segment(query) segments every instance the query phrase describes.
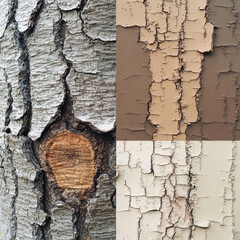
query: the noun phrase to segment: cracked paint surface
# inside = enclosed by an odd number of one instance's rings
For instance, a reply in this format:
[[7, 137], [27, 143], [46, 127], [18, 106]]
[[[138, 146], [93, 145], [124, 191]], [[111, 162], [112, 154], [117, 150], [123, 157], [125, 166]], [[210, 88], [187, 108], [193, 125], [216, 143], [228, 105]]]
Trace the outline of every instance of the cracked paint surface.
[[239, 132], [239, 73], [240, 71], [238, 63], [240, 59], [239, 50], [239, 43], [240, 39], [239, 30], [239, 19], [240, 8], [239, 1], [235, 0], [217, 1], [208, 1], [207, 15], [209, 21], [215, 26], [214, 35], [214, 44], [213, 51], [209, 54], [205, 56], [202, 67], [203, 69], [201, 77], [201, 87], [198, 106], [199, 112], [199, 121], [188, 126], [187, 131], [187, 139], [192, 140], [239, 140]]
[[239, 178], [239, 142], [216, 141], [210, 142], [205, 141], [201, 142], [194, 141], [190, 142], [176, 141], [158, 141], [154, 142], [148, 141], [117, 141], [117, 169], [118, 173], [117, 184], [117, 240], [130, 239], [182, 239], [211, 240], [216, 238], [221, 240], [230, 239], [238, 239], [240, 226], [238, 218], [239, 212], [237, 204], [239, 200], [238, 197], [240, 193], [238, 186]]
[[[150, 69], [151, 79], [149, 83], [149, 89], [144, 89], [149, 91], [151, 98], [146, 109], [148, 113], [146, 117], [157, 129], [151, 138], [155, 140], [185, 140], [186, 136], [185, 132], [188, 124], [198, 121], [197, 98], [197, 93], [200, 88], [200, 78], [202, 61], [204, 57], [203, 53], [208, 52], [212, 50], [213, 26], [206, 18], [206, 5], [208, 3], [204, 0], [196, 2], [192, 0], [178, 1], [129, 1], [117, 1], [117, 25], [122, 26], [125, 32], [134, 27], [138, 27], [139, 31], [137, 36], [138, 42], [146, 43], [141, 51], [146, 52], [149, 56], [149, 61], [146, 67]], [[119, 96], [127, 97], [124, 89], [120, 83]], [[138, 105], [138, 96], [134, 95], [131, 99], [134, 104]], [[126, 86], [129, 81], [120, 76], [117, 82], [125, 82]], [[119, 53], [118, 60], [122, 65], [121, 60], [123, 54]], [[128, 140], [127, 132], [122, 139]], [[120, 132], [123, 124], [119, 120]], [[129, 124], [128, 128], [133, 131], [132, 126]], [[125, 114], [131, 116], [132, 113], [128, 112]], [[121, 48], [121, 41], [118, 46]], [[120, 134], [120, 141], [123, 134]], [[121, 107], [121, 97], [119, 101]]]

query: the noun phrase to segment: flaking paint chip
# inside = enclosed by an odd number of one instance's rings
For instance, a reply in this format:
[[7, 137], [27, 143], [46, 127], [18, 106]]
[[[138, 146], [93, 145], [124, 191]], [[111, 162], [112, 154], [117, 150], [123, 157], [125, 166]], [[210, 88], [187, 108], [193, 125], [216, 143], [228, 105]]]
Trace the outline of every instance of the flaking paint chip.
[[97, 167], [94, 161], [94, 157], [95, 155], [90, 142], [87, 138], [81, 135], [76, 134], [72, 132], [68, 131], [68, 132], [63, 133], [56, 136], [47, 142], [44, 149], [44, 157], [46, 161], [48, 161], [56, 180], [58, 186], [64, 189], [69, 188], [73, 189], [77, 189], [83, 191], [90, 189], [93, 184], [93, 180], [97, 170]]

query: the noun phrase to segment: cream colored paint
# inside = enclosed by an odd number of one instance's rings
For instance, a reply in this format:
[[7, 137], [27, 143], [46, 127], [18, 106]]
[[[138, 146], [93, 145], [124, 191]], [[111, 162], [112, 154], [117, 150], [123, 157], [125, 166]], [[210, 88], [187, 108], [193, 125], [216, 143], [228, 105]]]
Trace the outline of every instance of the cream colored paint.
[[[239, 239], [240, 219], [239, 203], [240, 191], [239, 186], [240, 146], [240, 142], [222, 141], [205, 142], [163, 141], [152, 142], [130, 141], [117, 141], [117, 169], [118, 173], [117, 184], [117, 239], [122, 240], [127, 239], [136, 240], [150, 239], [154, 240], [159, 239], [176, 239], [183, 240], [187, 239], [200, 240], [214, 240]], [[151, 172], [144, 170], [142, 159], [145, 159], [146, 166], [151, 166]], [[152, 148], [152, 154], [149, 153]], [[130, 163], [134, 160], [134, 164]]]
[[[127, 141], [125, 142], [117, 141], [117, 164], [118, 168], [117, 191], [117, 240], [129, 239], [133, 240], [138, 239], [173, 239], [174, 234], [178, 234], [179, 238], [174, 239], [181, 239], [181, 236], [190, 236], [191, 219], [190, 210], [188, 206], [188, 193], [190, 189], [189, 183], [189, 173], [190, 169], [187, 163], [185, 151], [186, 144], [183, 142], [177, 142], [173, 143], [167, 142], [155, 142]], [[144, 167], [151, 165], [150, 171]], [[146, 164], [143, 165], [142, 159]], [[134, 164], [130, 163], [134, 160]]]
[[233, 191], [233, 204], [234, 214], [233, 218], [234, 224], [234, 231], [235, 239], [240, 239], [240, 198], [240, 179], [239, 175], [240, 171], [240, 141], [236, 142], [234, 156], [234, 174]]

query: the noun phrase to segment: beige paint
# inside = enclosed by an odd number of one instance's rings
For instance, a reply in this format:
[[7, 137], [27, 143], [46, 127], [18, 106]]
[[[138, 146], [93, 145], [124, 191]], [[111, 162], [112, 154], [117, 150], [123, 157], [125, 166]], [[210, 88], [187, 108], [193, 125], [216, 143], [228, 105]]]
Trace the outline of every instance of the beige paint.
[[145, 26], [146, 22], [145, 17], [145, 6], [143, 2], [143, 0], [119, 0], [117, 1], [116, 2], [116, 24], [124, 27], [137, 26]]
[[235, 176], [233, 186], [233, 197], [234, 219], [233, 218], [234, 224], [234, 231], [235, 237], [236, 239], [240, 239], [240, 198], [240, 179], [239, 175], [240, 171], [240, 141], [236, 142], [234, 156], [234, 173], [233, 175]]
[[[240, 142], [222, 141], [203, 142], [165, 141], [149, 142], [137, 141], [117, 141], [117, 168], [118, 172], [117, 185], [117, 240], [129, 239], [133, 240], [156, 239], [172, 239], [185, 240], [190, 239], [191, 234], [193, 240], [214, 240], [239, 239], [240, 219], [239, 203], [240, 195], [239, 183], [240, 149]], [[142, 163], [144, 158], [145, 164]]]
[[203, 53], [211, 51], [213, 46], [213, 25], [206, 20], [206, 0], [202, 0], [198, 1], [194, 0], [159, 1], [151, 0], [142, 1], [132, 0], [117, 0], [117, 24], [126, 27], [138, 26], [140, 28], [139, 35], [139, 41], [145, 43], [150, 56], [149, 68], [152, 76], [152, 81], [150, 89], [151, 101], [149, 104], [149, 114], [148, 119], [158, 128], [153, 137], [154, 140], [186, 140], [185, 132], [187, 125], [198, 120], [197, 101], [197, 93], [200, 87], [200, 76], [202, 69]]

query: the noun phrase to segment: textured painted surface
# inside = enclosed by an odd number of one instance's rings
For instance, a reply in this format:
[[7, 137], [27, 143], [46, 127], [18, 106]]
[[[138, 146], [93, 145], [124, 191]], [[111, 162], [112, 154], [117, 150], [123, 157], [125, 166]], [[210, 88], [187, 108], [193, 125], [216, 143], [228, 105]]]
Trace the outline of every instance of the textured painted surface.
[[[143, 128], [146, 120], [148, 120], [157, 128], [151, 139], [158, 140], [184, 140], [186, 137], [185, 133], [187, 125], [198, 120], [197, 101], [197, 93], [200, 87], [200, 75], [202, 70], [201, 65], [204, 57], [203, 53], [211, 51], [212, 47], [213, 33], [213, 25], [206, 20], [206, 1], [195, 1], [191, 0], [185, 1], [149, 1], [117, 1], [117, 24], [123, 27], [119, 35], [125, 31], [127, 32], [134, 28], [138, 29], [135, 34], [135, 42], [145, 43], [138, 52], [146, 54], [144, 59], [147, 63], [145, 67], [150, 73], [151, 80], [144, 86], [139, 76], [137, 71], [130, 73], [125, 77], [121, 72], [126, 61], [128, 53], [128, 48], [124, 49], [120, 42], [118, 45], [119, 50], [117, 55], [119, 64], [117, 76], [118, 82], [119, 109], [124, 108], [124, 102], [123, 98], [127, 98], [136, 109], [138, 109], [140, 95], [134, 90], [137, 88], [151, 95], [149, 102], [142, 103], [142, 109], [141, 113], [146, 119], [140, 119]], [[131, 131], [125, 131], [122, 135], [122, 123], [121, 117], [117, 117], [120, 127], [118, 137], [119, 140], [124, 139], [131, 140]], [[133, 70], [140, 60], [127, 62]], [[125, 119], [125, 115], [132, 116], [133, 112], [126, 109], [122, 118]], [[139, 83], [132, 86], [130, 81], [134, 76]], [[140, 138], [133, 138], [136, 140], [147, 139], [143, 134]], [[130, 124], [124, 127], [130, 130], [134, 129]], [[131, 43], [131, 39], [124, 44]], [[137, 59], [136, 53], [134, 58]]]
[[221, 240], [230, 239], [238, 239], [240, 226], [238, 218], [239, 214], [239, 209], [238, 204], [240, 191], [238, 187], [239, 179], [239, 142], [224, 141], [220, 142], [215, 141], [211, 142], [179, 142], [123, 141], [117, 141], [117, 167], [118, 171], [117, 186], [117, 239], [121, 240], [126, 239], [182, 239], [211, 240], [216, 238]]
[[[190, 239], [192, 221], [191, 210], [188, 197], [190, 189], [189, 180], [190, 182], [190, 166], [186, 157], [186, 147], [184, 142], [175, 143], [167, 142], [123, 141], [117, 141], [117, 166], [118, 170], [117, 189], [117, 239], [170, 239], [184, 239]], [[129, 221], [124, 221], [124, 219], [129, 219]]]
[[149, 59], [148, 53], [143, 49], [144, 43], [138, 42], [138, 35], [139, 29], [135, 27], [133, 28], [124, 28], [120, 26], [117, 26], [117, 101], [117, 138], [125, 140], [126, 139], [130, 140], [141, 139], [151, 140], [153, 134], [156, 130], [147, 119], [148, 113], [148, 103], [150, 100], [149, 87], [150, 89], [149, 83], [151, 80], [151, 74], [148, 69]]
[[[199, 149], [199, 156], [195, 156], [192, 160], [192, 170], [194, 190], [191, 192], [192, 198], [193, 217], [194, 221], [193, 238], [202, 240], [203, 239], [235, 239], [234, 222], [235, 209], [233, 205], [234, 197], [234, 191], [233, 187], [234, 183], [234, 178], [239, 179], [239, 173], [234, 174], [234, 169], [235, 161], [237, 161], [235, 154], [236, 143], [230, 141], [226, 142], [227, 141], [217, 142], [213, 141], [211, 142], [203, 142], [201, 145], [198, 141], [193, 145]], [[236, 226], [238, 230], [240, 226]], [[236, 192], [239, 193], [238, 188]], [[192, 156], [193, 152], [189, 155]]]
[[[0, 240], [62, 239], [83, 240], [115, 239], [115, 187], [114, 183], [115, 173], [115, 135], [114, 131], [115, 117], [115, 42], [114, 1], [103, 1], [99, 3], [93, 0], [86, 1], [44, 0], [20, 1], [0, 1], [0, 121]], [[48, 161], [44, 156], [44, 146], [51, 146], [47, 151]], [[71, 136], [65, 137], [65, 132], [72, 132]], [[113, 20], [108, 24], [108, 17]], [[58, 144], [54, 144], [55, 139]]]
[[228, 140], [239, 139], [239, 92], [238, 94], [239, 76], [240, 70], [238, 62], [240, 61], [239, 46], [240, 37], [239, 32], [239, 16], [240, 10], [239, 1], [225, 0], [227, 1], [209, 1], [207, 11], [208, 18], [215, 28], [213, 53], [207, 54], [203, 62], [203, 71], [201, 77], [201, 87], [198, 106], [200, 119], [198, 123], [194, 123], [187, 128], [187, 135], [189, 140], [198, 140], [202, 139], [209, 140]]

